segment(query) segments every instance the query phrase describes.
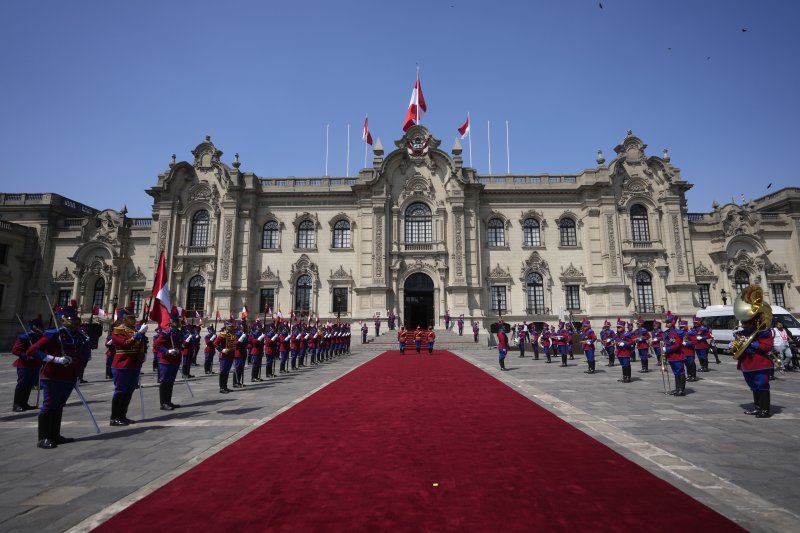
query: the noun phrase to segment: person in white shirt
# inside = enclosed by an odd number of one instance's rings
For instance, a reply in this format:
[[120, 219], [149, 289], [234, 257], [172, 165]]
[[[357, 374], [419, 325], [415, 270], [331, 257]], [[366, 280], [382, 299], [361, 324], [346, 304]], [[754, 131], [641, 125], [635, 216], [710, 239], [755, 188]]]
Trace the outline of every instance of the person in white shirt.
[[777, 321], [773, 330], [773, 344], [774, 350], [780, 358], [781, 362], [781, 371], [785, 370], [787, 364], [791, 365], [792, 354], [789, 342], [789, 334], [781, 321]]

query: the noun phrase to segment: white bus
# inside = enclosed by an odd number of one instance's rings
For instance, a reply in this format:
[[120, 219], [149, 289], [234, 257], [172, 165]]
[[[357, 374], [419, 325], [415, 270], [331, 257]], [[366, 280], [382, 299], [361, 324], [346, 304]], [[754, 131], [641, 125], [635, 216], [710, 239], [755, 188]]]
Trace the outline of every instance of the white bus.
[[[703, 325], [709, 328], [712, 332], [717, 350], [728, 350], [733, 339], [733, 331], [740, 325], [733, 313], [733, 305], [714, 305], [698, 310], [696, 314], [701, 320]], [[800, 321], [785, 309], [779, 306], [771, 306], [773, 314], [773, 328], [777, 321], [781, 321], [794, 340], [795, 345], [800, 346]]]

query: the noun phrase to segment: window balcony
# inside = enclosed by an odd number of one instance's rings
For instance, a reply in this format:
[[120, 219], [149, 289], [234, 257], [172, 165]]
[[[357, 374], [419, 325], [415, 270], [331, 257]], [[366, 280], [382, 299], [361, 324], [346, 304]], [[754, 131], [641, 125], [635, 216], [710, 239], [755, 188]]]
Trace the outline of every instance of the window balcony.
[[434, 243], [405, 243], [403, 249], [407, 252], [432, 251], [434, 250]]

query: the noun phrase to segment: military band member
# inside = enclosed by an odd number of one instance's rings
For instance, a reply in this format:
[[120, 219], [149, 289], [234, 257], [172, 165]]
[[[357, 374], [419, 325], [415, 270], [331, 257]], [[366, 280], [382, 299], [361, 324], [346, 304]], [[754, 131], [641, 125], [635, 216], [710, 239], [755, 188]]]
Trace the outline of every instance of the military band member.
[[[472, 323], [472, 327], [474, 342], [478, 344], [479, 332], [479, 321], [473, 321]], [[459, 329], [460, 333], [459, 332], [459, 336], [463, 330], [463, 320], [461, 320], [462, 324]]]
[[289, 353], [290, 333], [285, 325], [282, 325], [277, 338], [280, 363], [279, 373], [284, 373], [288, 372], [287, 364]]
[[304, 367], [307, 365], [305, 363], [308, 344], [308, 340], [309, 336], [307, 327], [301, 324], [299, 329], [300, 333], [299, 344], [299, 358], [298, 367]]
[[509, 340], [507, 334], [505, 330], [505, 322], [501, 319], [498, 325], [498, 338], [497, 342], [498, 348], [498, 356], [500, 368], [504, 371], [507, 370], [505, 366], [505, 359], [508, 351], [509, 345]]
[[683, 349], [683, 340], [681, 332], [676, 327], [676, 318], [668, 311], [665, 321], [667, 328], [664, 338], [664, 350], [663, 357], [665, 357], [671, 368], [675, 379], [675, 389], [669, 392], [671, 395], [680, 396], [685, 396], [685, 386], [686, 382], [685, 367], [685, 357]]
[[424, 331], [422, 331], [420, 326], [418, 325], [414, 333], [414, 337], [416, 353], [420, 353], [421, 349], [421, 345], [426, 336]]
[[693, 342], [696, 356], [700, 364], [700, 372], [709, 372], [708, 352], [710, 344], [709, 343], [713, 338], [711, 331], [704, 325], [699, 317], [693, 316], [693, 327], [690, 333], [690, 338]]
[[588, 369], [586, 373], [591, 374], [595, 374], [595, 342], [597, 338], [595, 333], [592, 329], [588, 319], [584, 319], [581, 324], [582, 330], [580, 334], [581, 345], [587, 360]]
[[195, 377], [190, 374], [192, 359], [194, 352], [195, 336], [194, 329], [191, 325], [187, 325], [181, 330], [184, 337], [183, 343], [183, 347], [181, 351], [181, 372], [184, 377], [190, 378]]
[[228, 393], [232, 391], [228, 387], [228, 379], [233, 363], [236, 347], [237, 336], [235, 331], [233, 322], [229, 320], [224, 322], [223, 329], [217, 336], [215, 340], [215, 345], [216, 349], [219, 354], [219, 362], [220, 366], [219, 383], [220, 393]]
[[539, 336], [540, 334], [536, 327], [535, 323], [531, 322], [528, 327], [529, 331], [529, 336], [531, 347], [534, 353], [534, 360], [539, 360]]
[[565, 322], [559, 321], [557, 330], [554, 335], [551, 336], [554, 348], [561, 357], [562, 362], [561, 367], [568, 367], [567, 360], [567, 343], [568, 333], [565, 326]]
[[245, 387], [244, 380], [244, 370], [249, 344], [248, 335], [246, 330], [247, 326], [245, 321], [240, 321], [238, 327], [235, 331], [236, 339], [232, 369], [233, 373], [233, 388], [241, 388]]
[[[773, 330], [768, 328], [757, 333], [739, 358], [737, 364], [737, 369], [741, 371], [746, 382], [753, 394], [754, 404], [753, 409], [743, 412], [748, 415], [753, 415], [757, 418], [771, 418], [770, 380], [769, 373], [773, 368], [773, 362], [770, 355], [773, 349]], [[742, 321], [742, 328], [735, 332], [736, 337], [749, 338], [756, 330], [759, 316], [757, 314], [749, 320]]]
[[177, 308], [173, 306], [170, 316], [170, 325], [166, 331], [162, 331], [158, 336], [154, 338], [153, 345], [154, 352], [158, 354], [159, 364], [159, 393], [161, 409], [170, 411], [181, 406], [172, 402], [172, 395], [175, 381], [181, 362], [184, 339], [184, 334], [180, 326], [180, 318]]
[[428, 351], [429, 354], [432, 354], [433, 349], [436, 337], [436, 334], [432, 325], [430, 325], [428, 330], [426, 338]]
[[104, 344], [106, 347], [106, 353], [105, 351], [106, 360], [105, 379], [113, 379], [112, 368], [112, 363], [114, 355], [114, 349], [112, 340], [113, 332], [113, 326], [107, 336]]
[[128, 407], [135, 391], [139, 384], [139, 375], [145, 357], [146, 343], [145, 335], [148, 329], [147, 323], [136, 328], [135, 302], [129, 301], [128, 306], [118, 310], [120, 321], [113, 329], [112, 340], [114, 351], [114, 358], [112, 364], [112, 371], [114, 382], [110, 421], [110, 426], [126, 426], [135, 422], [127, 417]]
[[574, 330], [573, 324], [571, 322], [567, 322], [566, 327], [567, 334], [566, 338], [567, 344], [567, 351], [570, 360], [574, 360], [573, 348]]
[[653, 330], [651, 331], [651, 335], [650, 344], [655, 355], [657, 359], [659, 366], [661, 363], [662, 349], [662, 345], [664, 341], [665, 335], [664, 331], [662, 329], [662, 325], [660, 321], [657, 320], [653, 322]]
[[525, 345], [528, 340], [529, 334], [527, 325], [524, 322], [518, 326], [517, 331], [518, 344], [520, 353], [518, 357], [524, 358], [525, 352]]
[[[460, 337], [461, 336], [463, 335], [464, 323], [464, 316], [465, 315], [461, 314], [457, 322], [458, 333]], [[476, 343], [477, 341], [477, 336], [475, 341]], [[474, 330], [474, 325], [473, 327], [473, 332]]]
[[16, 369], [17, 377], [12, 410], [17, 413], [37, 408], [28, 404], [29, 399], [32, 388], [37, 384], [41, 363], [38, 359], [27, 356], [27, 350], [43, 336], [43, 322], [40, 314], [27, 322], [28, 330], [17, 337], [11, 351], [17, 357], [12, 364]]
[[645, 373], [649, 372], [649, 350], [651, 338], [650, 332], [645, 329], [643, 320], [640, 316], [636, 322], [636, 327], [633, 333], [635, 344], [635, 348], [638, 353], [641, 364], [641, 368], [640, 372]]
[[617, 322], [616, 349], [616, 356], [622, 368], [622, 379], [617, 381], [624, 383], [631, 383], [631, 358], [634, 347], [632, 328], [632, 324], [629, 325], [628, 331], [625, 331], [625, 322], [621, 320]]
[[193, 347], [192, 366], [198, 366], [197, 359], [201, 345], [201, 334], [202, 330], [201, 325], [193, 325], [194, 342]]
[[546, 358], [546, 363], [551, 363], [551, 335], [552, 337], [551, 327], [544, 323], [542, 327], [542, 332], [540, 336], [539, 335], [539, 340]]
[[600, 336], [601, 343], [605, 349], [608, 358], [608, 362], [606, 366], [614, 366], [616, 342], [616, 335], [610, 328], [611, 324], [607, 319], [603, 325]]
[[318, 330], [315, 325], [314, 327], [309, 327], [307, 334], [308, 336], [307, 341], [308, 351], [310, 358], [310, 364], [314, 365], [318, 362], [317, 358], [318, 336]]
[[397, 336], [399, 347], [400, 355], [404, 354], [406, 343], [406, 338], [407, 333], [404, 326], [400, 326]]
[[26, 357], [37, 359], [42, 365], [40, 376], [40, 386], [42, 390], [43, 398], [38, 419], [38, 438], [37, 447], [45, 449], [52, 449], [58, 445], [73, 442], [75, 439], [63, 437], [60, 432], [63, 409], [79, 377], [82, 361], [88, 359], [90, 351], [89, 339], [79, 331], [80, 323], [76, 300], [71, 300], [70, 305], [59, 308], [57, 316], [61, 323], [57, 328], [48, 330], [26, 352]]
[[688, 321], [684, 319], [678, 320], [678, 326], [682, 339], [683, 353], [685, 357], [686, 372], [687, 376], [687, 381], [692, 382], [697, 381], [697, 368], [695, 362], [695, 355], [694, 340], [689, 330]]
[[215, 332], [214, 325], [207, 327], [207, 333], [204, 337], [204, 341], [205, 345], [204, 350], [204, 369], [205, 375], [216, 374], [213, 370], [213, 361], [215, 350], [215, 341], [217, 337]]
[[263, 381], [261, 377], [261, 370], [263, 362], [264, 352], [264, 342], [266, 337], [260, 323], [255, 324], [249, 337], [251, 362], [251, 383]]
[[265, 343], [266, 369], [266, 373], [267, 377], [276, 377], [274, 370], [274, 365], [275, 359], [279, 351], [278, 338], [279, 340], [278, 327], [275, 323], [268, 327], [266, 334]]

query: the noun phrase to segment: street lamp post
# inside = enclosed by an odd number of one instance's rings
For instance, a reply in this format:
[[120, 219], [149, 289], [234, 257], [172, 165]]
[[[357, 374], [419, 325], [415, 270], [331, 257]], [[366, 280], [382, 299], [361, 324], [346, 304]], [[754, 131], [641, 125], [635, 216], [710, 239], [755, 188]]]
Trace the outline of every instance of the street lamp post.
[[720, 290], [720, 292], [723, 305], [727, 305], [727, 294], [724, 288]]

